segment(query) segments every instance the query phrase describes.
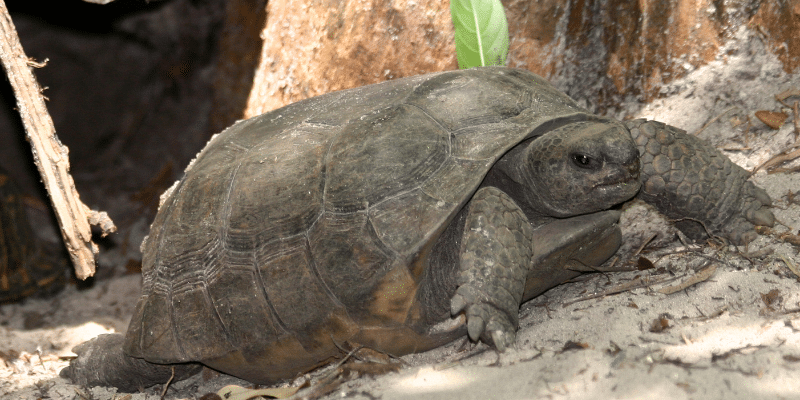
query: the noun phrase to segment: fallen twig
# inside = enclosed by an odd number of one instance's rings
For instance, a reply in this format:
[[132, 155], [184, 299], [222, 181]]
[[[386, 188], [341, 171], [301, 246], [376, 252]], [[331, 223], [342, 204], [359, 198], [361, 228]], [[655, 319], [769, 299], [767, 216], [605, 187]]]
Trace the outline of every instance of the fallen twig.
[[171, 369], [171, 375], [167, 382], [164, 384], [160, 397], [161, 400], [164, 400], [167, 391], [170, 385], [173, 381], [175, 376], [175, 368], [174, 365]]
[[783, 255], [779, 255], [779, 257], [794, 274], [799, 278], [800, 278], [800, 269], [796, 266], [792, 260], [787, 257]]
[[561, 307], [566, 307], [575, 303], [579, 302], [608, 296], [636, 289], [658, 284], [667, 283], [680, 278], [678, 277], [672, 277], [659, 280], [651, 280], [649, 277], [647, 278], [636, 277], [635, 279], [615, 286], [611, 288], [598, 293], [582, 296], [574, 300], [564, 303]]
[[717, 268], [717, 264], [712, 263], [708, 266], [702, 269], [696, 273], [689, 276], [683, 281], [675, 285], [667, 286], [657, 290], [659, 292], [663, 294], [670, 294], [678, 292], [698, 283], [707, 280], [715, 272]]
[[800, 135], [800, 102], [794, 101], [791, 105], [784, 101], [790, 97], [796, 96], [800, 98], [800, 89], [793, 88], [785, 91], [779, 94], [775, 95], [776, 100], [785, 106], [793, 110], [793, 122], [795, 130], [795, 139], [797, 140]]
[[755, 168], [751, 174], [756, 174], [754, 173], [763, 168], [765, 169], [769, 169], [793, 160], [800, 157], [800, 149], [789, 152], [790, 149], [786, 149], [788, 150], [771, 158]]
[[18, 102], [18, 109], [32, 149], [33, 155], [44, 185], [49, 195], [78, 278], [84, 279], [93, 275], [95, 270], [94, 255], [98, 249], [91, 239], [90, 220], [99, 225], [105, 234], [116, 230], [109, 217], [104, 213], [91, 210], [80, 201], [69, 171], [68, 149], [62, 145], [56, 136], [53, 122], [47, 111], [41, 90], [31, 71], [32, 63], [25, 55], [4, 1], [0, 0], [0, 58]]

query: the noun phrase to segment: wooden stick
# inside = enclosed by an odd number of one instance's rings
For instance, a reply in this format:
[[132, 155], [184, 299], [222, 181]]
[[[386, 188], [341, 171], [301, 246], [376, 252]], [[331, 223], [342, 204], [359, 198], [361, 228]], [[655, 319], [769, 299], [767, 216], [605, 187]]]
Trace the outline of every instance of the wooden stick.
[[32, 147], [34, 159], [52, 203], [60, 226], [65, 243], [69, 252], [78, 278], [85, 279], [93, 275], [95, 271], [94, 255], [97, 251], [97, 247], [91, 240], [90, 220], [101, 227], [105, 235], [116, 230], [113, 223], [106, 214], [91, 210], [80, 201], [69, 171], [68, 149], [56, 138], [54, 124], [48, 113], [40, 88], [32, 73], [32, 64], [25, 55], [4, 1], [0, 0], [0, 59], [15, 93], [19, 112], [27, 134], [27, 138]]

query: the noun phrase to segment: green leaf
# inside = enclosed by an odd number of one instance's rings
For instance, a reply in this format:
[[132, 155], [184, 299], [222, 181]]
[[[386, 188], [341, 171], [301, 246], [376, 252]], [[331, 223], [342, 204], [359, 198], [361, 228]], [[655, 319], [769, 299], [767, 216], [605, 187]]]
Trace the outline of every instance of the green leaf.
[[509, 42], [508, 25], [503, 7], [499, 0], [451, 0], [451, 16], [454, 24], [456, 51], [459, 68], [464, 69], [477, 66], [498, 65], [505, 65], [508, 52]]

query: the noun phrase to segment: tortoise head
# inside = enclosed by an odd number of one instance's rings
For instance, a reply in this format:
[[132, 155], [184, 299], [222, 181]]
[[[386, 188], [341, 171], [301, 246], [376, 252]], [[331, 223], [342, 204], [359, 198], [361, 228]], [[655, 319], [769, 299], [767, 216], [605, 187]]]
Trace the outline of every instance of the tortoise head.
[[603, 210], [632, 198], [640, 190], [639, 171], [639, 156], [637, 148], [628, 130], [620, 123], [610, 120], [573, 122], [559, 127], [531, 141], [525, 150], [524, 173], [527, 177], [526, 197], [531, 207], [541, 213], [554, 217], [565, 217]]

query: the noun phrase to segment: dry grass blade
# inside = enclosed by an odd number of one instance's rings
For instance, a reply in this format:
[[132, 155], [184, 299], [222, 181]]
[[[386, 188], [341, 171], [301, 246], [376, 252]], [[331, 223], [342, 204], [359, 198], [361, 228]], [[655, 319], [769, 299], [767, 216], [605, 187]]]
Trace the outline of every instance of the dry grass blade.
[[792, 88], [776, 95], [775, 96], [776, 100], [777, 100], [782, 103], [788, 98], [791, 97], [795, 96], [800, 97], [800, 89], [794, 88]]
[[736, 109], [739, 108], [735, 106], [729, 108], [720, 114], [710, 120], [698, 130], [694, 132], [694, 136], [699, 136], [701, 132], [714, 123], [727, 114], [731, 111]]
[[276, 388], [254, 389], [250, 389], [235, 385], [228, 385], [219, 390], [217, 393], [222, 399], [231, 400], [247, 400], [264, 396], [272, 398], [281, 399], [287, 398], [295, 394], [299, 388]]
[[796, 141], [800, 136], [800, 101], [795, 101], [791, 104], [787, 103], [786, 100], [791, 97], [800, 97], [800, 89], [793, 88], [785, 91], [779, 94], [775, 95], [776, 100], [783, 105], [792, 109], [793, 113], [793, 120], [795, 131]]
[[795, 265], [793, 261], [787, 257], [783, 255], [779, 255], [781, 259], [789, 269], [799, 278], [800, 278], [800, 270], [797, 265]]
[[667, 286], [657, 290], [663, 294], [672, 294], [683, 290], [691, 286], [706, 280], [713, 275], [717, 268], [717, 264], [712, 263], [712, 264], [704, 268], [696, 273], [691, 275], [686, 279], [674, 285]]

